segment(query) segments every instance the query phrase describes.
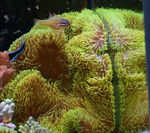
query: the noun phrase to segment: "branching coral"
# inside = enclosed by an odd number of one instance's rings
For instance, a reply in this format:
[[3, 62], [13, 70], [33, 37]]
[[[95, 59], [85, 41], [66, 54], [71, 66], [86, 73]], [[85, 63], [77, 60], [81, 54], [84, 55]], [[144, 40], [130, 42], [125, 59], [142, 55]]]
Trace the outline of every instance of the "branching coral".
[[11, 122], [12, 120], [12, 119], [14, 112], [15, 105], [11, 99], [6, 99], [0, 103], [0, 126], [9, 127], [7, 128], [15, 129], [16, 127], [16, 125]]
[[16, 133], [18, 132], [14, 130], [6, 127], [0, 127], [0, 133]]
[[19, 131], [22, 133], [41, 133], [39, 132], [44, 133], [52, 133], [54, 132], [50, 131], [46, 128], [41, 127], [38, 122], [33, 119], [33, 117], [29, 117], [29, 118], [25, 125], [21, 125], [19, 128]]
[[12, 64], [11, 64], [8, 54], [8, 52], [6, 51], [2, 52], [0, 52], [0, 65], [6, 65], [7, 67], [11, 67]]
[[8, 53], [9, 52], [4, 51], [6, 52], [0, 52], [0, 91], [12, 78], [14, 73], [14, 69], [12, 68], [12, 64], [9, 58]]

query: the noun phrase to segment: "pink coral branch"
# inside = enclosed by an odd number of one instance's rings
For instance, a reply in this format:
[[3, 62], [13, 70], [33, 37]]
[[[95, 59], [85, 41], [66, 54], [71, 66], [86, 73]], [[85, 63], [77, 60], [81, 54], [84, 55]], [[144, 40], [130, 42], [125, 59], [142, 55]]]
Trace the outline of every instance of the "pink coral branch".
[[7, 51], [3, 51], [5, 52], [0, 52], [0, 90], [4, 89], [3, 88], [12, 78], [15, 70], [12, 68], [12, 64], [9, 58], [8, 53]]

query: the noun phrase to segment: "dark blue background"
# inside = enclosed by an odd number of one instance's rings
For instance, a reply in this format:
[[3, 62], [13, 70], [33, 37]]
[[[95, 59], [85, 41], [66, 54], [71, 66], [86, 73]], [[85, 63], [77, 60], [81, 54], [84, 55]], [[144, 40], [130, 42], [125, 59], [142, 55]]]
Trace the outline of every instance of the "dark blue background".
[[[49, 16], [49, 12], [54, 13], [60, 13], [77, 10], [78, 11], [82, 10], [86, 5], [85, 4], [85, 0], [0, 0], [0, 51], [8, 50], [9, 46], [12, 42], [13, 41], [20, 36], [25, 33], [28, 32], [33, 25], [34, 24], [33, 19], [35, 18], [39, 18], [41, 19], [46, 18]], [[115, 8], [130, 9], [138, 11], [142, 11], [142, 4], [140, 0], [95, 0], [94, 3], [94, 7], [110, 7]]]

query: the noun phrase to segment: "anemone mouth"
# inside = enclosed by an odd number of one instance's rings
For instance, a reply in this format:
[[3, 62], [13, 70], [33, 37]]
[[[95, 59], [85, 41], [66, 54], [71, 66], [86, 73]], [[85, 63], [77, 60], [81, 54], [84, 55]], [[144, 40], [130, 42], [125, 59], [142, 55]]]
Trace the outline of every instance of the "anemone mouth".
[[92, 37], [90, 42], [93, 46], [92, 45], [94, 52], [98, 53], [98, 51], [102, 51], [100, 50], [104, 49], [106, 42], [106, 40], [103, 26], [98, 24], [95, 24], [95, 32], [93, 37]]
[[[67, 77], [69, 72], [68, 65], [68, 57], [66, 52], [65, 51], [65, 45], [66, 41], [65, 36], [62, 32], [57, 33], [59, 32], [53, 33], [49, 32], [49, 30], [41, 30], [40, 33], [32, 32], [26, 35], [26, 48], [24, 52], [17, 60], [13, 65], [18, 71], [22, 70], [31, 69], [36, 69], [40, 71], [44, 78], [48, 79], [49, 80], [57, 80], [66, 79], [66, 75]], [[15, 50], [18, 45], [20, 41], [18, 41], [14, 46]]]
[[[34, 59], [33, 63], [38, 64], [39, 64], [38, 68], [42, 74], [44, 78], [45, 77], [47, 79], [60, 80], [61, 78], [66, 76], [66, 74], [67, 76], [69, 71], [67, 65], [68, 64], [67, 57], [64, 52], [63, 49], [59, 48], [55, 43], [56, 42], [51, 42], [51, 44], [41, 45], [40, 46], [37, 50], [37, 54], [35, 59]], [[44, 49], [46, 50], [43, 50]]]

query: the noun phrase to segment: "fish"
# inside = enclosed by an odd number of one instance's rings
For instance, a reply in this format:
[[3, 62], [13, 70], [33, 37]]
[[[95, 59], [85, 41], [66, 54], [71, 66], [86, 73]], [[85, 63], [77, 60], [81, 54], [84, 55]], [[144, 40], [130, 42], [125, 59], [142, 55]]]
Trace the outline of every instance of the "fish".
[[49, 18], [44, 20], [34, 19], [35, 24], [36, 23], [39, 23], [46, 26], [51, 27], [53, 29], [60, 30], [58, 29], [63, 29], [69, 26], [70, 24], [70, 22], [66, 19], [59, 17], [55, 15], [55, 16], [50, 15], [50, 17]]
[[8, 52], [9, 59], [12, 61], [15, 61], [19, 56], [20, 55], [24, 52], [25, 48], [25, 43], [26, 45], [24, 38], [23, 40], [22, 38], [21, 45], [17, 50], [12, 52]]

